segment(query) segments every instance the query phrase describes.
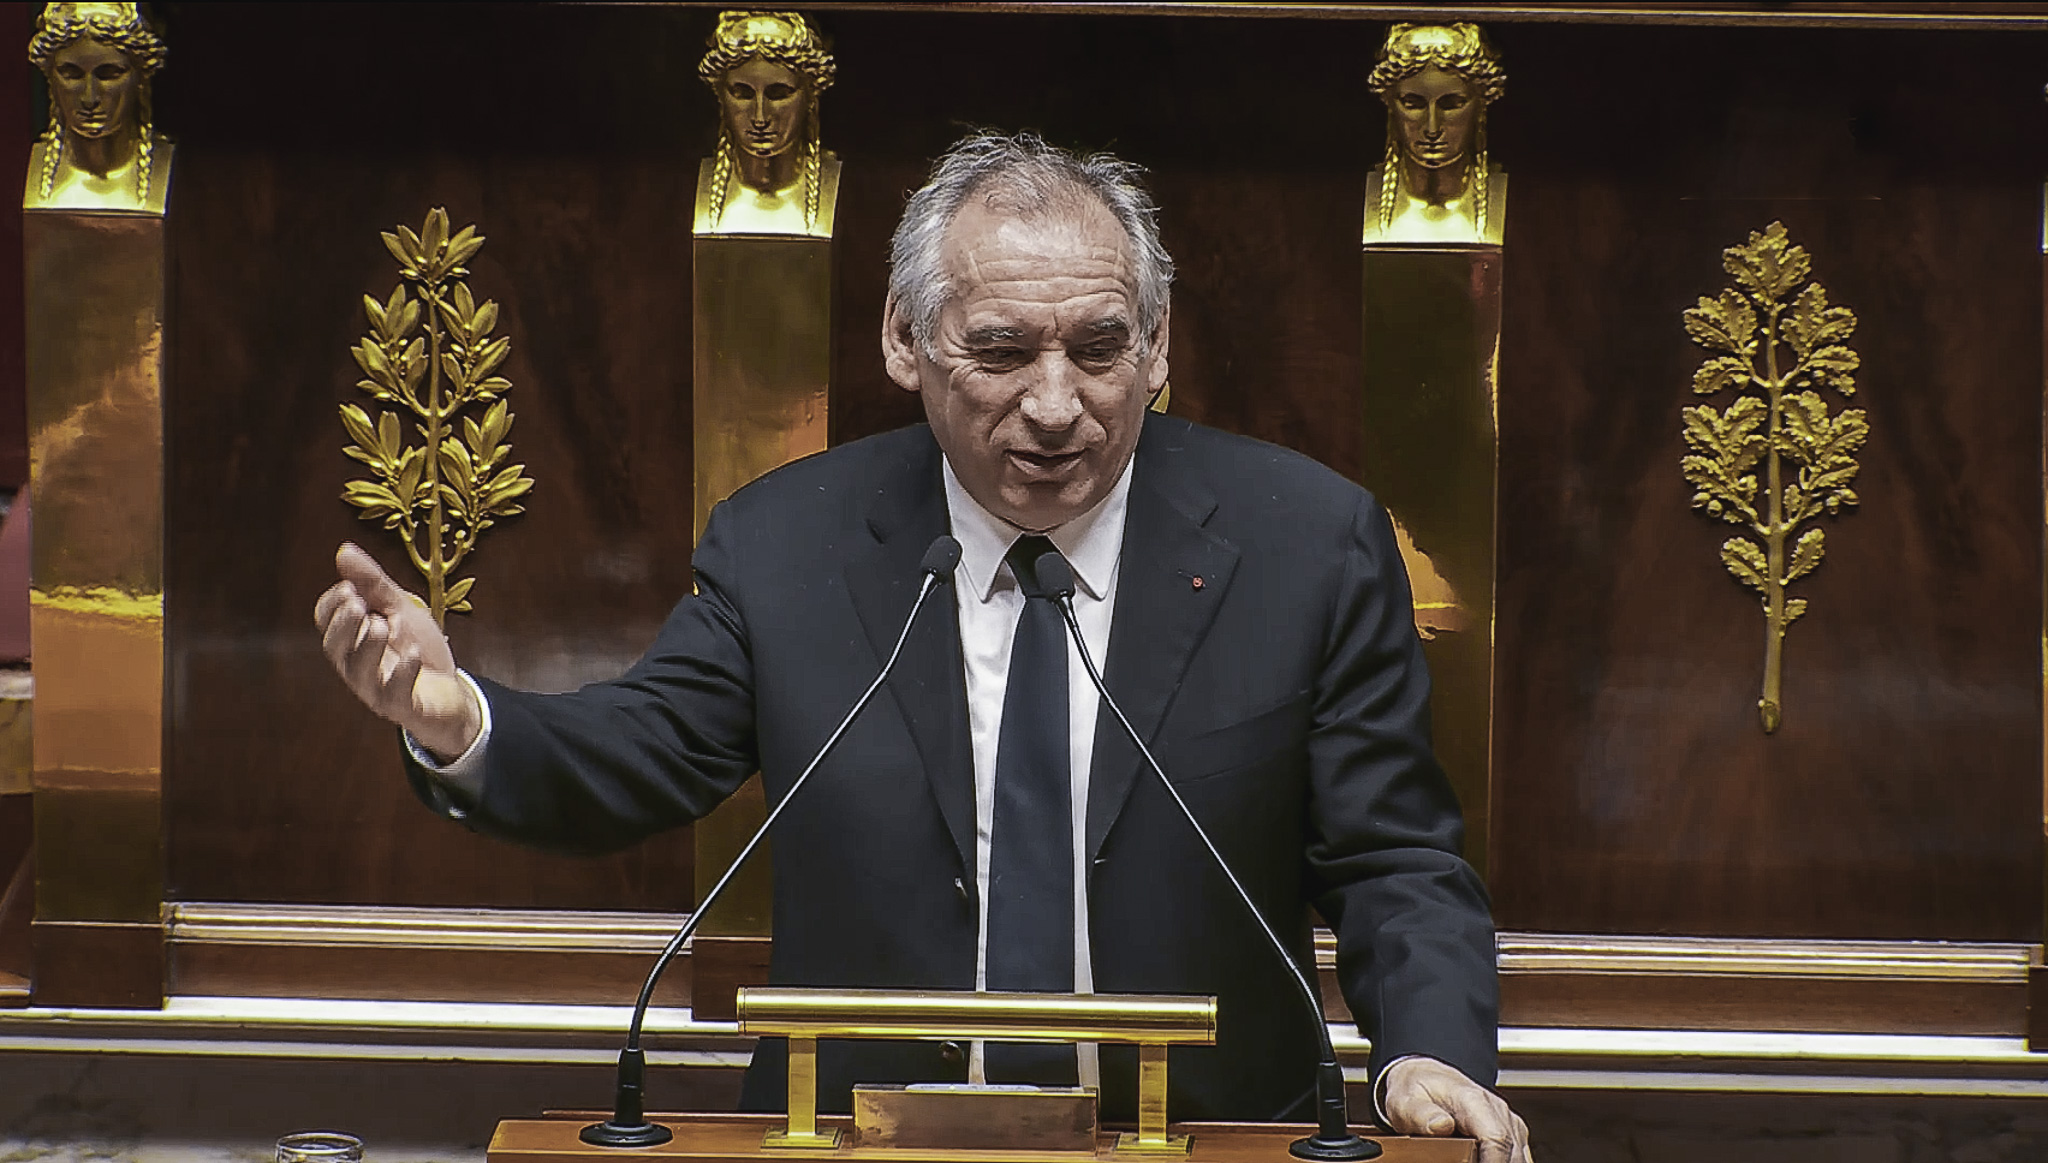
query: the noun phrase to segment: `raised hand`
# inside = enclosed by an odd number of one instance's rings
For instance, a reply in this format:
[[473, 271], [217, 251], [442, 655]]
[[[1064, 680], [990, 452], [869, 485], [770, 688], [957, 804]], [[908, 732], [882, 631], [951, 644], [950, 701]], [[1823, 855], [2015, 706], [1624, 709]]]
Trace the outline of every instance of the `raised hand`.
[[481, 712], [467, 684], [458, 676], [452, 652], [424, 603], [397, 585], [364, 550], [351, 543], [342, 543], [334, 559], [340, 579], [317, 599], [314, 614], [326, 656], [350, 689], [373, 712], [407, 730], [419, 744], [446, 763], [466, 751], [481, 729]]
[[1461, 1133], [1480, 1141], [1479, 1163], [1533, 1163], [1527, 1127], [1504, 1100], [1445, 1063], [1424, 1056], [1398, 1060], [1389, 1068], [1383, 1102], [1392, 1129], [1403, 1134], [1441, 1136]]

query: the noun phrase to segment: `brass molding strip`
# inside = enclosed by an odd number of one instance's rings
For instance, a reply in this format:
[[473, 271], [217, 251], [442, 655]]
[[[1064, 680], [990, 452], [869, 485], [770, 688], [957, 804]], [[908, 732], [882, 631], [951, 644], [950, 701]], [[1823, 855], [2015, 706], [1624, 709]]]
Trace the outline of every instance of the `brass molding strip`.
[[[627, 1012], [625, 1006], [546, 1006], [173, 997], [162, 1012], [35, 1008], [0, 1012], [0, 1053], [41, 1052], [314, 1060], [423, 1061], [611, 1066]], [[1503, 1088], [1802, 1094], [1812, 1093], [1998, 1097], [2048, 1096], [2048, 1055], [2029, 1054], [2021, 1038], [1906, 1035], [1816, 1035], [1666, 1030], [1508, 1029], [1501, 1030]], [[697, 1022], [683, 1009], [657, 1008], [649, 1013], [650, 1061], [658, 1066], [737, 1070], [746, 1066], [752, 1043], [730, 1023]], [[1349, 1083], [1364, 1084], [1367, 1046], [1350, 1028], [1331, 1027]]]
[[1612, 974], [1702, 976], [1728, 975], [1865, 980], [1929, 980], [2025, 983], [2032, 946], [2017, 944], [1889, 941], [1875, 942], [1809, 940], [1501, 933], [1497, 939], [1499, 970], [1504, 974]]
[[[944, 3], [868, 3], [855, 0], [826, 0], [805, 6], [810, 11], [906, 11], [1091, 16], [1212, 17], [1426, 22], [1436, 24], [1456, 21], [1577, 23], [1784, 28], [1898, 28], [1968, 30], [2035, 30], [2048, 28], [2048, 4], [1900, 5], [1855, 4], [1757, 5], [1711, 4], [1502, 4], [1456, 4], [1434, 5], [1351, 3], [1231, 3], [1220, 0], [1153, 0], [1149, 2], [1095, 2], [1091, 0], [960, 0]], [[688, 7], [729, 7], [723, 0], [712, 3], [684, 3]]]
[[[1790, 977], [2024, 982], [2033, 946], [2023, 944], [1590, 935], [1504, 932], [1497, 937], [1500, 971], [1508, 973], [1786, 976]], [[166, 906], [169, 938], [173, 943], [251, 944], [529, 950], [618, 953], [658, 952], [687, 914], [593, 911], [465, 909], [181, 902]], [[1337, 947], [1333, 933], [1319, 928], [1314, 938], [1318, 969], [1335, 969]]]
[[1939, 1078], [1756, 1074], [1705, 1072], [1526, 1070], [1502, 1069], [1499, 1074], [1500, 1089], [1546, 1089], [1811, 1095], [1881, 1095], [1974, 1098], [2037, 1098], [2048, 1096], [2048, 1079]]
[[604, 953], [658, 953], [687, 918], [687, 914], [585, 911], [417, 908], [184, 902], [167, 905], [168, 938], [174, 943], [247, 944], [402, 948], [537, 950]]

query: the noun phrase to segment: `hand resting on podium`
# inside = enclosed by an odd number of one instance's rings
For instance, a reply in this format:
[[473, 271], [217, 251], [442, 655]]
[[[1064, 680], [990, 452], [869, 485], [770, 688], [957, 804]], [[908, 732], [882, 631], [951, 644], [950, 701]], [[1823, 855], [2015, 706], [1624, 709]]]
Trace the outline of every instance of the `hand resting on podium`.
[[1391, 1130], [1410, 1135], [1447, 1136], [1458, 1132], [1479, 1140], [1479, 1163], [1533, 1163], [1527, 1126], [1498, 1095], [1472, 1081], [1455, 1068], [1431, 1058], [1416, 1056], [1395, 1061], [1386, 1071], [1382, 1106]]
[[334, 558], [340, 579], [320, 596], [313, 611], [326, 656], [349, 688], [371, 711], [405, 729], [420, 746], [445, 763], [466, 753], [482, 729], [482, 714], [469, 685], [460, 677], [449, 645], [423, 602], [396, 584], [365, 550], [345, 541]]

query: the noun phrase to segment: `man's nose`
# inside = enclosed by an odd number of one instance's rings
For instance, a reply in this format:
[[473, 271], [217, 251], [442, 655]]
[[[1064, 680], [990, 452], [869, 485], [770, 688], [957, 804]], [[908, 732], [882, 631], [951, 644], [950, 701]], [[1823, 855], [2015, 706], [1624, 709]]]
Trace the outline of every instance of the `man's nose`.
[[1429, 137], [1434, 138], [1441, 136], [1443, 115], [1438, 103], [1432, 102], [1428, 106], [1425, 125], [1425, 132]]
[[756, 124], [766, 124], [769, 120], [768, 98], [763, 94], [757, 96], [752, 103], [751, 117]]
[[1034, 426], [1047, 431], [1064, 431], [1072, 427], [1082, 415], [1082, 406], [1077, 387], [1076, 374], [1064, 352], [1044, 352], [1035, 363], [1037, 374], [1034, 384], [1026, 391], [1020, 406], [1024, 418]]

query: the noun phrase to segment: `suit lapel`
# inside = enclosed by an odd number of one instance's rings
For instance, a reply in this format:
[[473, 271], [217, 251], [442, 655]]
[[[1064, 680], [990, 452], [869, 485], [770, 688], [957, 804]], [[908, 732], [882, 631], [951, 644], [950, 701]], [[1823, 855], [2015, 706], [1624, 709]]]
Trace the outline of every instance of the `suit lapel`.
[[[1104, 680], [1140, 735], [1157, 754], [1158, 731], [1189, 662], [1207, 632], [1226, 593], [1238, 559], [1236, 547], [1203, 528], [1217, 500], [1187, 462], [1191, 454], [1177, 440], [1185, 423], [1157, 417], [1149, 421], [1135, 457]], [[1088, 857], [1094, 860], [1126, 802], [1143, 760], [1106, 706], [1098, 714], [1091, 768], [1087, 822]]]
[[[958, 617], [950, 587], [942, 587], [929, 597], [886, 687], [908, 727], [934, 795], [966, 870], [975, 869], [973, 775]], [[851, 558], [844, 568], [850, 595], [878, 664], [887, 658], [919, 587], [918, 566], [929, 543], [949, 528], [936, 443], [926, 437], [912, 455], [885, 474], [867, 522], [876, 544]]]

